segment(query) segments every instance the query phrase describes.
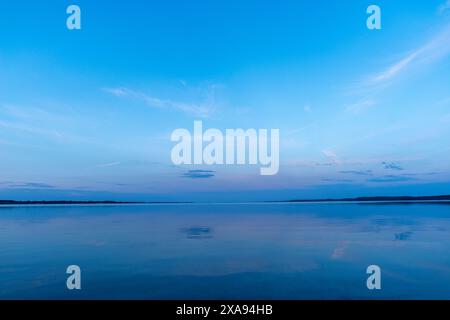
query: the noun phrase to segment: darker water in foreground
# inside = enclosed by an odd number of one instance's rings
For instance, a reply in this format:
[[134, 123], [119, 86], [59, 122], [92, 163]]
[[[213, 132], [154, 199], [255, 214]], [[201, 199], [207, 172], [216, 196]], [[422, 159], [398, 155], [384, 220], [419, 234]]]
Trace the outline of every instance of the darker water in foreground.
[[[243, 299], [450, 299], [450, 204], [361, 204], [323, 203], [319, 204], [227, 204], [191, 205], [56, 206], [0, 207], [0, 299]], [[382, 291], [369, 291], [366, 286], [366, 267], [374, 263], [382, 268]], [[66, 287], [66, 267], [74, 264], [80, 266], [82, 271], [82, 291], [69, 291]]]

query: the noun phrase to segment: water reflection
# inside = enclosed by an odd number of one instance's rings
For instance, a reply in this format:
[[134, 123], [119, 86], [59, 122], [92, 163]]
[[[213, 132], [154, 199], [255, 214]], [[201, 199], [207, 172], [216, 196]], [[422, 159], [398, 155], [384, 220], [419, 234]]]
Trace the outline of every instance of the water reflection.
[[183, 229], [182, 232], [185, 233], [188, 239], [208, 239], [212, 238], [212, 229], [209, 227], [190, 227], [192, 228]]
[[407, 240], [409, 240], [411, 237], [413, 233], [414, 232], [406, 231], [408, 232], [403, 232], [395, 234], [395, 239], [398, 240], [402, 241]]
[[[90, 299], [94, 298], [157, 299], [263, 299], [450, 298], [450, 214], [446, 205], [364, 205], [334, 204], [165, 205], [135, 206], [72, 206], [0, 208], [0, 298], [27, 298]], [[83, 289], [79, 292], [65, 290], [65, 268], [72, 264], [78, 264], [83, 270]], [[383, 289], [378, 292], [368, 291], [365, 285], [367, 265], [380, 264], [383, 274]]]

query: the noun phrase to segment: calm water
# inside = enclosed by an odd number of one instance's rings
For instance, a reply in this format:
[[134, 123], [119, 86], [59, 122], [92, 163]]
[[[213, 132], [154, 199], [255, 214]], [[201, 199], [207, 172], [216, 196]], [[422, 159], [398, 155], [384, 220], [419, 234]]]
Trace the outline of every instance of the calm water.
[[[229, 204], [208, 205], [85, 206], [0, 207], [0, 298], [108, 299], [113, 298], [140, 299], [320, 299], [391, 298], [395, 299], [418, 298], [450, 299], [450, 205], [434, 204], [387, 205], [351, 204]], [[382, 291], [369, 291], [366, 287], [366, 267], [373, 263], [382, 267]], [[74, 263], [82, 268], [82, 291], [70, 291], [66, 289], [66, 267]]]

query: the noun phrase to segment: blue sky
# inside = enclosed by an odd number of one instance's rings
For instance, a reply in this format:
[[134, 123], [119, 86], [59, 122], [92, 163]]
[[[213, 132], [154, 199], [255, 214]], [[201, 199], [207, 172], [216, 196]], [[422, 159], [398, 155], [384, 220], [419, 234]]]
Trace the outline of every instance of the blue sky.
[[[193, 200], [241, 200], [412, 194], [450, 194], [450, 2], [444, 0], [416, 1], [176, 1], [18, 1], [0, 4], [0, 198], [32, 199]], [[205, 128], [280, 128], [280, 172], [277, 176], [261, 177], [256, 166], [174, 167], [170, 159], [170, 133], [177, 128], [192, 129], [194, 120], [202, 120]], [[82, 12], [82, 29], [71, 31], [66, 28], [66, 7], [71, 4], [80, 5]], [[371, 4], [380, 5], [382, 12], [382, 30], [367, 30], [365, 9]]]

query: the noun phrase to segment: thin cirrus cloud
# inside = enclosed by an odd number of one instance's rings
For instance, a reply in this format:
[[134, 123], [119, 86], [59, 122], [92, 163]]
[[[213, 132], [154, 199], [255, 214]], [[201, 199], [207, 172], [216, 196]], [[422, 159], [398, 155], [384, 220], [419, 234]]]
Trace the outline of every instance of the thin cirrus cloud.
[[30, 135], [34, 137], [42, 137], [61, 143], [86, 142], [90, 140], [66, 131], [68, 127], [75, 127], [76, 120], [69, 116], [50, 112], [44, 109], [32, 107], [25, 107], [14, 105], [0, 105], [0, 114], [2, 119], [0, 121], [0, 127], [5, 131], [15, 132]]
[[374, 77], [373, 82], [377, 83], [389, 80], [395, 76], [407, 67], [424, 51], [425, 51], [426, 47], [424, 47], [416, 50], [405, 57]]
[[371, 83], [375, 85], [383, 83], [393, 79], [397, 76], [405, 72], [413, 66], [423, 63], [431, 63], [449, 54], [450, 52], [450, 26], [448, 25], [425, 44], [411, 52], [395, 63], [373, 77]]
[[[359, 102], [349, 105], [345, 109], [347, 113], [357, 114], [375, 105], [375, 99], [382, 89], [390, 84], [400, 76], [405, 74], [416, 67], [422, 65], [429, 65], [450, 54], [450, 26], [448, 24], [421, 46], [411, 51], [400, 59], [383, 70], [366, 78], [366, 80], [361, 82], [353, 93], [361, 94], [365, 94], [365, 97], [362, 97]], [[447, 5], [450, 3], [447, 3], [441, 7], [442, 12], [448, 10]]]
[[113, 167], [117, 166], [121, 164], [121, 162], [117, 162], [119, 161], [115, 162], [112, 162], [99, 164], [95, 167], [100, 168], [104, 168]]
[[323, 150], [322, 149], [322, 154], [330, 160], [332, 162], [329, 164], [337, 165], [342, 164], [342, 162], [339, 158], [334, 151], [327, 149]]
[[363, 100], [351, 105], [347, 106], [346, 108], [346, 112], [351, 113], [357, 114], [377, 104], [376, 103], [376, 102], [372, 100], [368, 99], [369, 100]]
[[128, 98], [142, 102], [146, 105], [153, 108], [168, 109], [178, 110], [191, 115], [200, 117], [204, 118], [208, 118], [215, 109], [214, 103], [210, 102], [190, 103], [175, 101], [167, 99], [161, 99], [147, 94], [143, 92], [130, 89], [126, 88], [105, 88], [102, 90], [114, 96], [124, 98]]

